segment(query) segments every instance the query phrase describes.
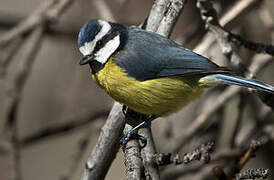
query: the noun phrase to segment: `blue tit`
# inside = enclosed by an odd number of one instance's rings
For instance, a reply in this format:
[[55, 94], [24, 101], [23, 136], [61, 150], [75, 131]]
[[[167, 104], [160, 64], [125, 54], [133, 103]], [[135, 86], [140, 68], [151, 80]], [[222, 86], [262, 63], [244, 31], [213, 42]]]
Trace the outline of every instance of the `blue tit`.
[[190, 50], [182, 47], [170, 40], [160, 35], [134, 27], [100, 20], [91, 20], [84, 24], [80, 31], [78, 38], [79, 51], [83, 54], [83, 58], [80, 62], [80, 65], [89, 64], [93, 80], [109, 94], [115, 100], [127, 106], [131, 109], [142, 114], [156, 117], [160, 117], [166, 116], [177, 111], [194, 99], [200, 96], [205, 88], [212, 87], [223, 84], [238, 85], [274, 94], [274, 87], [258, 81], [236, 76], [228, 69], [217, 65], [205, 57], [201, 56]]

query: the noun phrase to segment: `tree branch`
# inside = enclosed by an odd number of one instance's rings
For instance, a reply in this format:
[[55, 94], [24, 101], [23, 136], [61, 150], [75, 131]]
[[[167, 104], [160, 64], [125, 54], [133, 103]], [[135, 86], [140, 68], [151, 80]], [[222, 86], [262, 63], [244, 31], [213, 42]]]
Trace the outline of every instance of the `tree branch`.
[[233, 43], [229, 41], [229, 37], [228, 39], [229, 33], [225, 31], [223, 27], [219, 24], [216, 11], [213, 7], [211, 0], [198, 0], [197, 2], [197, 6], [199, 9], [201, 14], [201, 18], [205, 21], [206, 25], [206, 29], [207, 27], [215, 36], [221, 48], [223, 53], [228, 59], [233, 66], [234, 68], [238, 69], [240, 73], [248, 72], [246, 68], [242, 63], [242, 61], [239, 55], [233, 46]]
[[[126, 180], [130, 180], [134, 179], [138, 180], [140, 179], [144, 179], [144, 167], [142, 161], [140, 150], [140, 145], [137, 140], [132, 140], [127, 143], [125, 148], [124, 150], [124, 154], [126, 170]], [[127, 124], [126, 125], [124, 131], [125, 134], [127, 132], [133, 127]]]
[[154, 32], [156, 32], [164, 16], [168, 5], [170, 1], [171, 0], [155, 0], [155, 1], [150, 12], [147, 22], [147, 26], [146, 30]]
[[187, 2], [187, 0], [171, 0], [171, 1], [167, 8], [164, 16], [157, 30], [157, 33], [162, 35], [166, 37], [169, 37], [180, 15], [181, 11], [182, 11], [184, 6]]
[[[169, 36], [183, 8], [186, 1], [180, 0], [173, 0], [169, 3], [168, 1], [157, 0], [153, 6], [149, 16], [146, 29], [160, 34], [167, 37]], [[140, 129], [139, 133], [144, 136], [148, 138], [148, 142], [146, 146], [142, 149], [141, 153], [145, 169], [146, 175], [147, 178], [151, 178], [156, 180], [161, 178], [159, 177], [158, 167], [153, 160], [153, 156], [156, 152], [155, 146], [150, 127], [146, 128]]]
[[[204, 164], [197, 164], [199, 165], [186, 166], [182, 166], [182, 168], [181, 168], [166, 170], [163, 173], [162, 179], [166, 180], [171, 179], [176, 179], [184, 175], [191, 173], [196, 173], [200, 171], [204, 168], [205, 168]], [[231, 150], [222, 151], [216, 152], [212, 155], [211, 156], [210, 164], [214, 164], [213, 163], [225, 161], [233, 159], [241, 155], [242, 153], [242, 152], [238, 147], [237, 149]]]
[[36, 10], [20, 23], [9, 31], [1, 36], [0, 41], [0, 46], [2, 46], [19, 37], [29, 32], [33, 29], [39, 25], [46, 23], [49, 25], [49, 23], [55, 23], [58, 18], [66, 9], [73, 1], [74, 0], [52, 0], [50, 1], [46, 1]]
[[63, 133], [68, 132], [75, 129], [80, 127], [85, 126], [90, 123], [99, 118], [103, 118], [107, 116], [108, 114], [108, 112], [105, 111], [94, 113], [87, 112], [89, 113], [81, 113], [80, 115], [76, 115], [73, 117], [68, 119], [71, 119], [64, 122], [69, 122], [64, 124], [51, 126], [40, 130], [39, 131], [28, 136], [24, 138], [19, 142], [22, 147], [27, 146], [42, 140], [51, 136], [53, 136], [58, 135]]
[[238, 174], [237, 174], [235, 179], [237, 180], [241, 180], [256, 179], [266, 179], [268, 177], [269, 173], [269, 169], [257, 168], [259, 169], [248, 169]]
[[[254, 7], [258, 7], [256, 5], [262, 2], [261, 0], [239, 0], [241, 1], [237, 1], [226, 13], [220, 17], [220, 25], [224, 27], [225, 27], [230, 24], [232, 24], [236, 21], [243, 17], [246, 12], [250, 12]], [[213, 38], [214, 35], [210, 33], [207, 33], [203, 38], [199, 44], [194, 48], [194, 51], [200, 54], [205, 54], [216, 40], [217, 39]]]
[[164, 154], [162, 153], [154, 155], [154, 161], [155, 161], [157, 165], [161, 166], [165, 165], [172, 164], [172, 163], [176, 165], [183, 164], [187, 164], [191, 162], [197, 160], [205, 162], [203, 163], [208, 163], [210, 160], [210, 153], [212, 153], [214, 148], [214, 142], [208, 142], [201, 145], [197, 148], [196, 149], [184, 154], [182, 157], [180, 154], [170, 154], [172, 153]]
[[115, 102], [110, 113], [108, 118], [100, 133], [99, 138], [95, 147], [87, 160], [85, 169], [81, 179], [84, 180], [100, 179], [104, 179], [105, 176], [120, 147], [119, 141], [122, 135], [122, 132], [124, 128], [125, 124], [125, 119], [121, 110], [122, 110], [122, 105], [116, 102]]
[[[194, 135], [195, 134], [208, 122], [210, 116], [214, 113], [221, 107], [231, 98], [237, 94], [241, 89], [240, 87], [236, 87], [232, 86], [233, 87], [229, 87], [219, 95], [216, 99], [214, 104], [208, 108], [205, 108], [200, 114], [193, 122], [187, 130], [182, 133], [177, 137], [175, 138], [174, 142], [177, 143], [172, 146], [170, 151], [173, 152], [178, 152]], [[261, 71], [264, 67], [264, 65], [269, 63], [273, 59], [269, 58], [267, 59], [262, 60], [264, 61], [253, 61], [251, 65], [249, 70], [250, 72], [248, 77], [250, 78], [252, 77]]]

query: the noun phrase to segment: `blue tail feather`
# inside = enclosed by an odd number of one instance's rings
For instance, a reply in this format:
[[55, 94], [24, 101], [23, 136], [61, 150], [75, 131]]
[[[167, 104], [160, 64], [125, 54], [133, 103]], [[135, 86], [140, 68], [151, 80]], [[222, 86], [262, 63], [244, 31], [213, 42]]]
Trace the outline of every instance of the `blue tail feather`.
[[274, 87], [270, 85], [254, 80], [236, 76], [231, 76], [223, 74], [212, 74], [214, 75], [209, 75], [204, 77], [200, 80], [202, 84], [207, 84], [207, 83], [216, 85], [217, 84], [225, 84], [236, 85], [251, 88], [261, 91], [265, 91], [270, 93], [274, 93]]

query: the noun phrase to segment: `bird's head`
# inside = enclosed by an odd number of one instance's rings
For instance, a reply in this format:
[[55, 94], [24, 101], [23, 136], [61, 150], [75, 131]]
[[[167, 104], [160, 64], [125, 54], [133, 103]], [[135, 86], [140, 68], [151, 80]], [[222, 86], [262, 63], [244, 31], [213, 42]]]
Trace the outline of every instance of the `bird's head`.
[[80, 52], [84, 55], [82, 56], [84, 56], [80, 62], [80, 65], [96, 63], [105, 64], [114, 52], [118, 50], [121, 45], [121, 35], [123, 32], [124, 27], [121, 25], [116, 24], [101, 20], [91, 20], [84, 24], [79, 33], [78, 38], [78, 44]]

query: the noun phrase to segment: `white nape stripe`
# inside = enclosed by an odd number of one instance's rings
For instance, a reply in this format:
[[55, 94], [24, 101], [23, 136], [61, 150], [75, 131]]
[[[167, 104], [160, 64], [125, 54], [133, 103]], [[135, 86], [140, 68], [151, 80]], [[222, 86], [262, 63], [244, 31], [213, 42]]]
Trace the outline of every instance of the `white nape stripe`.
[[111, 26], [108, 22], [100, 20], [98, 20], [99, 23], [102, 27], [100, 31], [95, 37], [96, 42], [103, 37], [111, 30]]
[[83, 46], [79, 48], [80, 51], [84, 56], [89, 55], [93, 52], [94, 48], [95, 48], [96, 42], [106, 35], [111, 29], [111, 25], [107, 22], [106, 21], [98, 20], [99, 24], [103, 27], [101, 29], [95, 37], [95, 39], [94, 40], [90, 42], [86, 42]]
[[95, 55], [95, 59], [99, 62], [103, 64], [107, 62], [107, 61], [114, 52], [116, 51], [120, 44], [120, 36], [118, 35], [116, 36], [112, 39], [107, 42], [104, 47], [101, 48]]

